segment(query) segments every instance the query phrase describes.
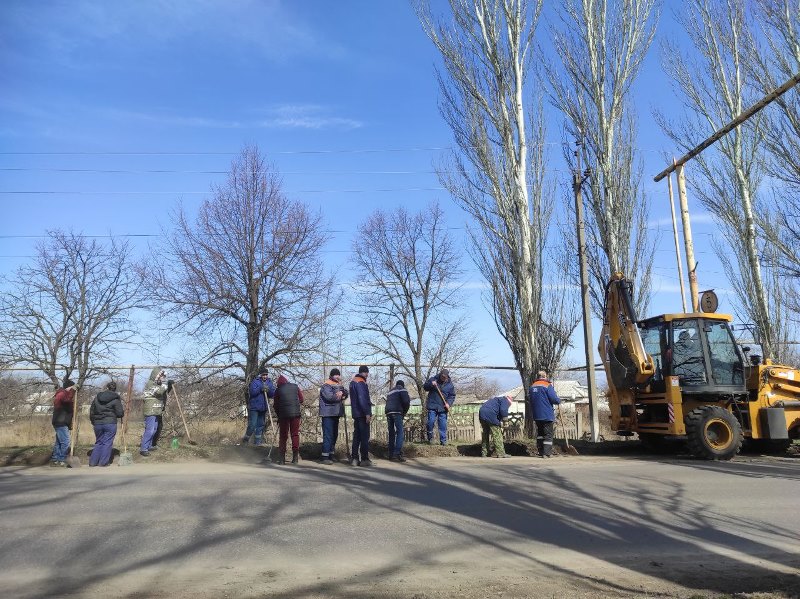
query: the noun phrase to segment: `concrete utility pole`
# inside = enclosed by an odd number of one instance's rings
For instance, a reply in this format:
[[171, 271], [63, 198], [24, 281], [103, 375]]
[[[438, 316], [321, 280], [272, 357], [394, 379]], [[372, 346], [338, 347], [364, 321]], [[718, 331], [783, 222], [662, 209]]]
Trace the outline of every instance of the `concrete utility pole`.
[[684, 169], [684, 165], [680, 164], [676, 168], [681, 216], [683, 226], [684, 242], [689, 280], [690, 295], [693, 313], [699, 312], [699, 293], [696, 272], [697, 265], [695, 260], [693, 248], [693, 241], [686, 189]]
[[685, 314], [687, 311], [687, 307], [685, 295], [684, 280], [682, 264], [682, 259], [680, 253], [679, 238], [678, 233], [673, 194], [672, 179], [671, 175], [667, 178], [668, 186], [669, 200], [670, 206], [673, 232], [680, 288], [682, 305], [682, 309]]
[[579, 139], [576, 143], [579, 149], [575, 151], [576, 163], [576, 169], [573, 175], [573, 188], [575, 199], [576, 220], [581, 287], [581, 293], [587, 378], [589, 398], [589, 407], [591, 442], [599, 442], [599, 421], [597, 399], [597, 388], [594, 370], [593, 336], [592, 332], [588, 275], [585, 252], [585, 230], [582, 203], [582, 186], [589, 175], [589, 169], [585, 173], [581, 173], [581, 163], [580, 148], [583, 142]]

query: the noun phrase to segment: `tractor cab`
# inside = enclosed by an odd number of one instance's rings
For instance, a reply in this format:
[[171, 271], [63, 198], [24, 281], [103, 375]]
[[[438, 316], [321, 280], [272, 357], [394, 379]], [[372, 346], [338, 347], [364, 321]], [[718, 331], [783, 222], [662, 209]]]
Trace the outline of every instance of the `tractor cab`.
[[655, 372], [649, 384], [652, 391], [659, 392], [664, 391], [666, 378], [670, 376], [678, 378], [683, 395], [744, 395], [746, 379], [744, 356], [735, 340], [731, 329], [729, 316], [717, 314], [672, 314], [650, 318], [638, 323], [645, 351], [652, 356], [655, 366]]

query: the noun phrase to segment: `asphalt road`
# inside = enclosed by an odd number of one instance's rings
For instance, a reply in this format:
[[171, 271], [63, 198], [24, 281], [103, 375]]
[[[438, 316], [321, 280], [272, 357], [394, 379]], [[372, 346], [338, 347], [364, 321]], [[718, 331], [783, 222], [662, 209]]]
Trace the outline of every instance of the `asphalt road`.
[[0, 468], [0, 597], [414, 597], [635, 597], [657, 595], [671, 597], [764, 591], [791, 598], [800, 592], [800, 459], [753, 458], [718, 464], [685, 459], [582, 457], [578, 458], [487, 460], [464, 458], [414, 461], [404, 465], [382, 462], [372, 469], [302, 463], [294, 467], [205, 464], [150, 464], [92, 469]]

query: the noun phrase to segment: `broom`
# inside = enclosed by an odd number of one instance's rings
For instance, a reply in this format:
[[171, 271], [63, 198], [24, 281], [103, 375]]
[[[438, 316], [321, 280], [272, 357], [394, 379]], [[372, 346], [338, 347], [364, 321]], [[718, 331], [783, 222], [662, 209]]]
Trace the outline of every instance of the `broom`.
[[135, 369], [132, 364], [130, 371], [127, 392], [127, 396], [122, 425], [122, 436], [123, 450], [120, 454], [118, 464], [120, 466], [128, 466], [133, 464], [132, 454], [128, 451], [126, 437], [128, 417], [132, 400], [132, 393]]
[[78, 394], [77, 389], [74, 396], [73, 405], [72, 428], [70, 439], [70, 455], [67, 457], [66, 462], [68, 468], [77, 468], [81, 466], [79, 458], [74, 455], [74, 448], [76, 443], [78, 432], [78, 424], [77, 420], [78, 406]]
[[562, 432], [564, 436], [565, 444], [562, 450], [571, 455], [580, 455], [578, 451], [575, 447], [570, 445], [567, 435], [562, 413], [559, 404], [558, 409], [558, 416], [560, 424], [561, 424]]

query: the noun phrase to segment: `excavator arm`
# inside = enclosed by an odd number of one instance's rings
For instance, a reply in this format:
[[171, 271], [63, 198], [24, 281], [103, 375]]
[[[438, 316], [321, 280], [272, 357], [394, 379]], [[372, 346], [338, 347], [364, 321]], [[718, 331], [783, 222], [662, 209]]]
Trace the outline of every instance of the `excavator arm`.
[[619, 389], [646, 384], [655, 373], [655, 369], [652, 357], [645, 351], [637, 323], [637, 316], [633, 307], [631, 296], [632, 292], [632, 283], [626, 279], [622, 273], [615, 273], [606, 288], [604, 320], [599, 350], [602, 357], [610, 383]]

